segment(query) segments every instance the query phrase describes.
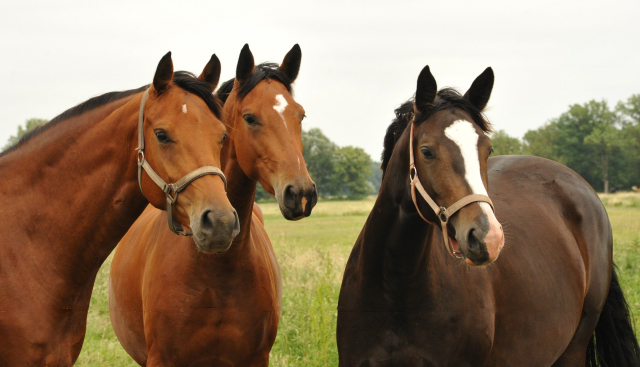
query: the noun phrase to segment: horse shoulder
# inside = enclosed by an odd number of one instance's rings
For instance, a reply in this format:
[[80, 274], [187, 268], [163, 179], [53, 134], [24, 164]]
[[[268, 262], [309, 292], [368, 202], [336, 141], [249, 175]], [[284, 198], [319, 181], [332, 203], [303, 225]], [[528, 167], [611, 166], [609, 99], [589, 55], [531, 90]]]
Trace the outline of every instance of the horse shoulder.
[[119, 340], [127, 352], [139, 363], [147, 360], [147, 353], [143, 315], [143, 295], [144, 281], [149, 278], [145, 277], [150, 249], [153, 245], [153, 241], [146, 240], [145, 236], [155, 221], [162, 217], [163, 212], [149, 205], [121, 240], [115, 250], [111, 264], [109, 286], [109, 308], [112, 325]]

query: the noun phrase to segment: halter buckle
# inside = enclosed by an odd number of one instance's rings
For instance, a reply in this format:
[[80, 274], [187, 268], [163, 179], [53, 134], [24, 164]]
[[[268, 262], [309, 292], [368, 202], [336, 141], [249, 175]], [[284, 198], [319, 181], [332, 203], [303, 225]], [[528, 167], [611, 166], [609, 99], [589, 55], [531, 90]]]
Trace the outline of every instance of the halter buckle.
[[447, 225], [449, 217], [447, 214], [447, 210], [446, 208], [441, 206], [439, 211], [438, 216], [441, 222]]
[[137, 148], [135, 149], [137, 152], [137, 157], [138, 165], [142, 165], [142, 164], [145, 160], [144, 150], [143, 152], [142, 148]]
[[417, 176], [417, 167], [416, 169], [415, 165], [411, 165], [410, 168], [410, 180], [413, 181]]

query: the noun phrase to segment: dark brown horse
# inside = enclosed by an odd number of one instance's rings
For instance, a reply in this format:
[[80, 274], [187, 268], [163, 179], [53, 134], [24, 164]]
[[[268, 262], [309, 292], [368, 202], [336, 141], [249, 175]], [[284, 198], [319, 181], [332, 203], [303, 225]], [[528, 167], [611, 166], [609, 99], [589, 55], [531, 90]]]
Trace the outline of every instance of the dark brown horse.
[[[80, 353], [85, 333], [87, 312], [96, 275], [101, 265], [130, 226], [149, 203], [165, 209], [167, 195], [151, 180], [147, 170], [151, 167], [156, 173], [155, 180], [172, 183], [200, 167], [220, 167], [221, 146], [227, 131], [220, 120], [220, 107], [211, 94], [219, 78], [220, 64], [214, 54], [199, 80], [187, 72], [174, 72], [170, 52], [160, 62], [151, 85], [130, 91], [109, 93], [89, 100], [65, 112], [40, 129], [23, 138], [18, 144], [0, 156], [0, 201], [0, 228], [3, 233], [0, 239], [0, 366], [71, 366]], [[230, 241], [238, 219], [226, 196], [222, 179], [207, 173], [185, 189], [174, 204], [175, 219], [184, 226], [197, 221], [201, 228], [192, 228], [205, 248]], [[138, 180], [138, 162], [147, 162], [141, 178], [142, 193]], [[211, 211], [227, 215], [222, 221], [208, 216]], [[143, 121], [144, 151], [139, 136], [139, 120]]]
[[280, 67], [274, 64], [262, 64], [254, 67], [254, 59], [246, 44], [240, 55], [235, 78], [225, 83], [217, 93], [224, 101], [224, 121], [229, 131], [229, 138], [223, 149], [222, 165], [229, 181], [228, 198], [238, 212], [242, 230], [226, 253], [208, 254], [196, 251], [190, 238], [174, 236], [163, 224], [164, 213], [154, 208], [147, 209], [118, 245], [112, 264], [109, 301], [112, 324], [120, 341], [129, 354], [142, 366], [268, 366], [270, 351], [276, 336], [281, 304], [281, 277], [277, 261], [254, 199], [257, 181], [277, 198], [283, 215], [293, 220], [308, 216], [317, 199], [315, 185], [308, 175], [302, 153], [301, 124], [305, 111], [291, 96], [291, 83], [297, 78], [301, 57], [300, 48], [296, 44], [285, 57]]
[[[449, 88], [440, 91], [426, 66], [418, 79], [416, 97], [396, 110], [397, 117], [387, 131], [383, 160], [384, 177], [377, 201], [354, 247], [346, 267], [338, 305], [337, 341], [341, 366], [580, 366], [600, 364], [610, 366], [638, 366], [638, 349], [623, 296], [612, 268], [612, 234], [606, 211], [591, 187], [573, 171], [549, 160], [525, 156], [504, 156], [488, 159], [491, 145], [486, 133], [491, 130], [481, 113], [489, 99], [494, 79], [490, 68], [478, 77], [464, 97]], [[495, 262], [502, 240], [485, 196], [485, 186], [493, 203], [496, 216], [505, 226], [505, 248]], [[414, 176], [422, 183], [426, 196], [418, 195], [412, 200]], [[445, 225], [452, 242], [444, 241], [439, 216], [452, 215]], [[458, 200], [478, 193], [451, 215], [448, 208]], [[448, 255], [458, 251], [465, 261]], [[409, 169], [413, 156], [416, 168]], [[428, 200], [435, 201], [435, 212]]]

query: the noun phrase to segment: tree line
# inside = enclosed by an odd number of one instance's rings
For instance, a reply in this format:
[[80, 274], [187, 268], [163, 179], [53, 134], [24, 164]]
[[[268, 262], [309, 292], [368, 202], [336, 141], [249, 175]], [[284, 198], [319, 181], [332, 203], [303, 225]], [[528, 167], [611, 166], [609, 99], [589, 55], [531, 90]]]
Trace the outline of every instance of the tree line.
[[492, 134], [491, 141], [496, 155], [527, 154], [547, 158], [563, 164], [577, 172], [597, 191], [608, 193], [619, 189], [628, 190], [633, 186], [640, 186], [640, 94], [634, 94], [625, 101], [619, 102], [611, 109], [605, 100], [600, 101], [592, 100], [586, 103], [571, 105], [568, 110], [556, 118], [551, 119], [540, 128], [528, 131], [522, 139], [511, 137], [502, 130]]

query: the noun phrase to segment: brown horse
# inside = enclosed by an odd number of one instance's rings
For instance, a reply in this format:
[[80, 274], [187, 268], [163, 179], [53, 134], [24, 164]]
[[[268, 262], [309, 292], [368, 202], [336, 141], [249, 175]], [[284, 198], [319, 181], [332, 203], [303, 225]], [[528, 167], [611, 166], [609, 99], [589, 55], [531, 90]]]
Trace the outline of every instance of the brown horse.
[[254, 199], [257, 181], [278, 199], [282, 214], [288, 219], [295, 220], [309, 215], [317, 200], [315, 185], [308, 175], [302, 154], [301, 127], [304, 111], [291, 95], [291, 83], [297, 78], [301, 57], [300, 48], [296, 44], [285, 57], [280, 67], [267, 63], [256, 66], [249, 48], [246, 44], [240, 54], [235, 78], [225, 83], [217, 93], [224, 101], [224, 121], [229, 131], [229, 138], [223, 149], [222, 165], [229, 180], [228, 198], [239, 213], [241, 231], [225, 254], [206, 254], [195, 251], [191, 239], [172, 235], [163, 224], [164, 213], [153, 208], [147, 209], [119, 244], [112, 262], [109, 301], [112, 324], [120, 341], [129, 354], [141, 365], [152, 366], [268, 366], [270, 351], [276, 336], [281, 304], [281, 278], [278, 264]]
[[[130, 91], [109, 93], [91, 99], [65, 112], [40, 129], [26, 136], [15, 146], [0, 156], [0, 197], [3, 204], [0, 210], [0, 224], [3, 234], [0, 240], [0, 366], [71, 366], [80, 352], [85, 333], [87, 312], [96, 275], [101, 265], [130, 226], [149, 203], [165, 209], [166, 195], [150, 178], [149, 174], [142, 173], [141, 184], [144, 194], [139, 187], [138, 162], [157, 171], [155, 180], [174, 182], [201, 166], [219, 166], [221, 149], [226, 130], [220, 119], [220, 104], [210, 95], [219, 78], [220, 64], [214, 54], [199, 80], [186, 72], [174, 72], [169, 52], [160, 62], [151, 85]], [[174, 205], [176, 221], [188, 227], [191, 220], [201, 223], [201, 228], [193, 228], [206, 248], [221, 242], [230, 242], [237, 219], [225, 193], [223, 180], [208, 174], [196, 180], [181, 193]], [[210, 211], [226, 213], [225, 220], [208, 220]], [[135, 151], [144, 137], [145, 149]], [[139, 120], [143, 121], [141, 138], [138, 134]]]
[[[488, 159], [492, 145], [485, 133], [491, 130], [481, 113], [489, 99], [494, 78], [490, 67], [478, 77], [464, 96], [451, 89], [437, 90], [435, 80], [426, 66], [418, 77], [416, 96], [396, 110], [396, 118], [387, 131], [383, 156], [384, 177], [378, 198], [348, 260], [339, 297], [337, 335], [340, 366], [583, 366], [587, 365], [638, 366], [638, 349], [623, 296], [612, 268], [612, 234], [606, 211], [592, 188], [572, 170], [548, 160], [525, 156], [504, 156]], [[493, 221], [486, 186], [493, 204], [496, 216], [505, 226], [506, 241]], [[425, 196], [412, 194], [419, 183], [424, 185]], [[505, 245], [498, 260], [485, 267], [496, 258], [504, 240]], [[442, 220], [448, 234], [443, 242]], [[458, 253], [465, 261], [454, 258], [450, 253]], [[461, 205], [453, 203], [466, 197]]]

